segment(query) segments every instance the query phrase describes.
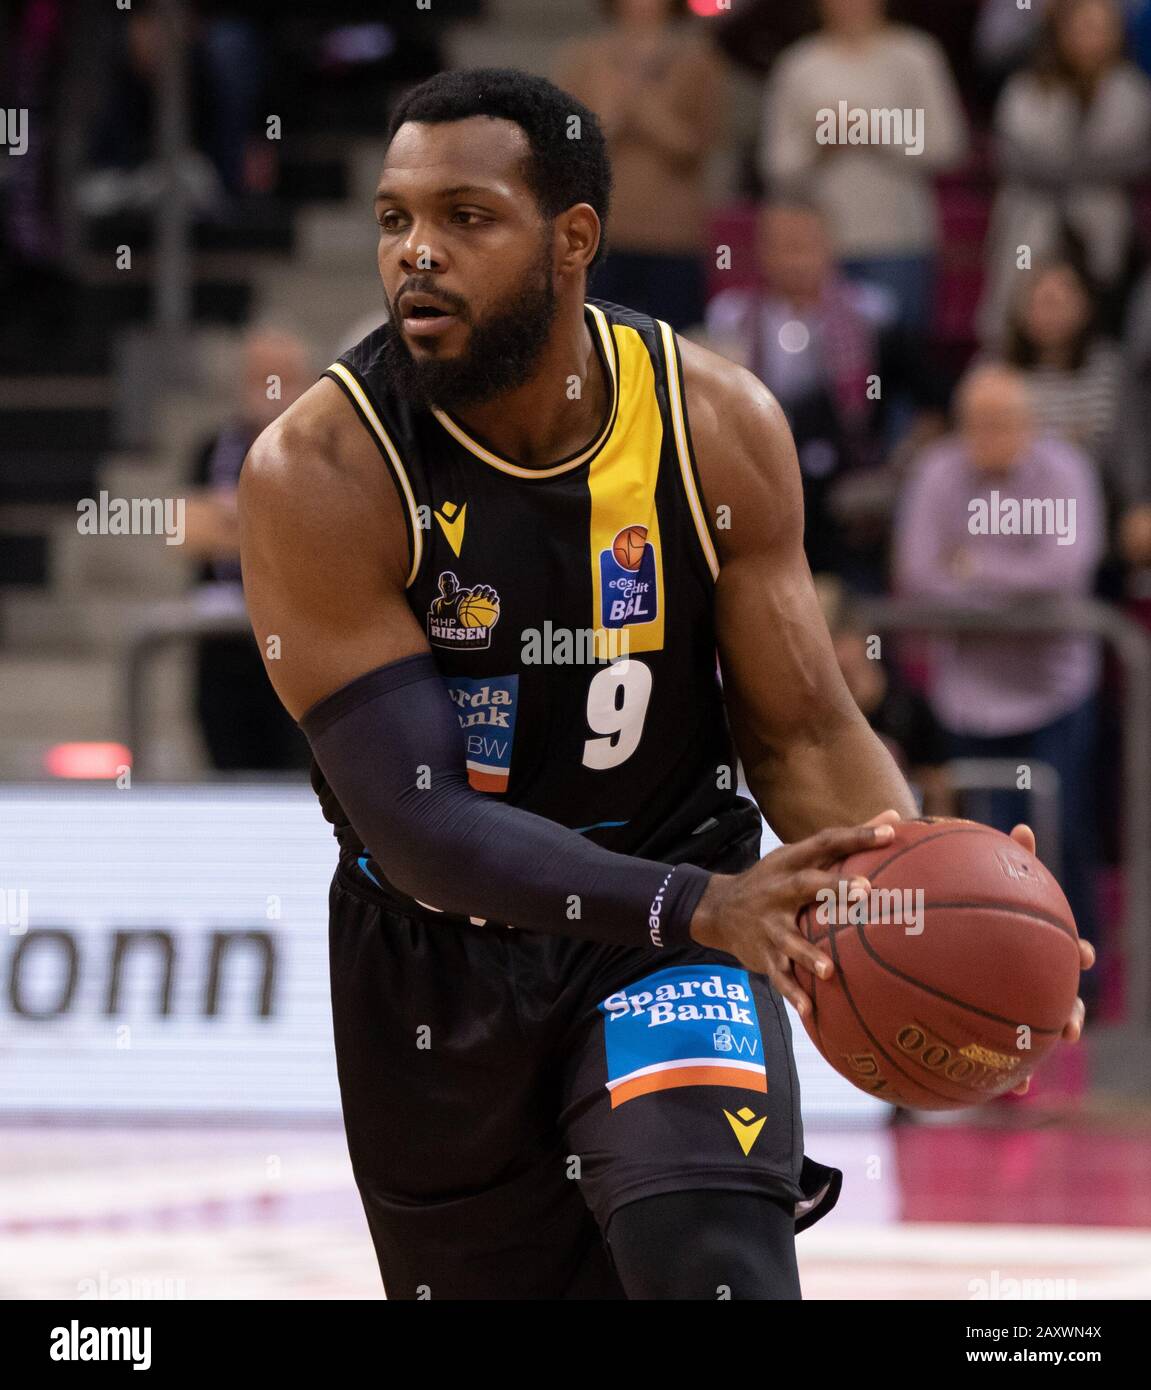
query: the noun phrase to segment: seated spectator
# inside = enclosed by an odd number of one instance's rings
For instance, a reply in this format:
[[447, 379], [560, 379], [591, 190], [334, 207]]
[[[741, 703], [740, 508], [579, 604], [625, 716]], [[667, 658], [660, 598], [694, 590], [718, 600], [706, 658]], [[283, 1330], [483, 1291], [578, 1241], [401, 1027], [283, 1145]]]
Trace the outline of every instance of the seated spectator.
[[[202, 559], [200, 595], [204, 605], [242, 612], [243, 598], [240, 569], [236, 493], [241, 466], [256, 436], [313, 383], [315, 376], [307, 349], [295, 335], [274, 329], [254, 329], [243, 342], [239, 405], [234, 418], [204, 443], [197, 456], [193, 480], [199, 488], [188, 495], [186, 507], [186, 549]], [[200, 639], [197, 650], [196, 707], [201, 730], [212, 765], [219, 770], [287, 771], [308, 766], [307, 742], [274, 693], [252, 634], [248, 632]]]
[[[909, 485], [896, 521], [895, 578], [902, 595], [960, 605], [1015, 605], [1089, 595], [1103, 548], [1102, 503], [1096, 468], [1082, 452], [1060, 439], [1039, 435], [1025, 378], [1013, 368], [988, 364], [971, 370], [958, 391], [958, 435], [928, 450]], [[951, 757], [1007, 758], [1023, 766], [1035, 758], [1052, 766], [1059, 777], [1063, 864], [1061, 881], [1084, 937], [1094, 936], [1094, 875], [1098, 826], [1093, 796], [1100, 654], [1098, 641], [1089, 635], [962, 634], [932, 641], [929, 699], [948, 736]], [[990, 821], [1005, 832], [1028, 815], [1023, 792], [993, 792]], [[1031, 518], [1026, 528], [1012, 525], [1012, 507], [1017, 518]]]
[[849, 474], [882, 462], [885, 444], [891, 443], [891, 404], [903, 397], [925, 413], [914, 423], [918, 438], [928, 438], [933, 412], [941, 411], [943, 393], [923, 367], [922, 348], [908, 343], [896, 322], [897, 306], [888, 290], [848, 279], [836, 270], [826, 224], [820, 212], [809, 204], [778, 202], [764, 205], [759, 214], [756, 245], [759, 286], [720, 292], [708, 306], [706, 326], [709, 345], [747, 366], [770, 388], [785, 412], [795, 438], [803, 481], [807, 524], [805, 542], [812, 570], [839, 573], [858, 587], [877, 587], [856, 571], [861, 552], [849, 518], [841, 519], [834, 494]]
[[727, 79], [723, 61], [694, 22], [688, 21], [686, 0], [604, 0], [610, 25], [599, 34], [567, 44], [560, 53], [554, 80], [598, 115], [610, 148], [614, 175], [608, 254], [592, 278], [589, 294], [665, 319], [678, 332], [703, 322], [708, 202], [706, 180], [709, 158], [720, 143], [725, 113]]
[[[965, 123], [959, 98], [944, 52], [934, 39], [918, 30], [886, 22], [884, 0], [820, 0], [821, 31], [784, 51], [768, 81], [759, 161], [761, 173], [771, 191], [811, 196], [826, 214], [836, 251], [848, 273], [887, 286], [895, 296], [904, 326], [923, 332], [930, 322], [938, 229], [932, 176], [960, 162], [966, 149]], [[870, 116], [879, 111], [915, 112], [919, 126], [919, 142], [905, 129], [902, 143], [843, 143], [837, 127], [841, 107]], [[835, 140], [825, 140], [828, 112], [835, 117]]]
[[994, 205], [987, 245], [987, 284], [979, 316], [981, 337], [991, 347], [1002, 343], [1009, 306], [1021, 273], [1019, 258], [1026, 250], [1030, 265], [1056, 251], [1069, 235], [1083, 248], [1089, 278], [1104, 291], [1103, 324], [1110, 332], [1118, 329], [1122, 295], [1129, 286], [1134, 251], [1131, 188], [1151, 168], [1151, 82], [1124, 58], [1122, 17], [1115, 0], [1052, 0], [1034, 61], [1006, 84], [995, 113], [995, 158], [1003, 181]]
[[1068, 261], [1056, 261], [1034, 270], [1025, 279], [1009, 323], [1004, 358], [1023, 373], [1030, 390], [1038, 428], [1075, 444], [1099, 463], [1106, 461], [1116, 430], [1121, 361], [1117, 347], [1097, 332], [1095, 307], [1090, 290], [1078, 270]]

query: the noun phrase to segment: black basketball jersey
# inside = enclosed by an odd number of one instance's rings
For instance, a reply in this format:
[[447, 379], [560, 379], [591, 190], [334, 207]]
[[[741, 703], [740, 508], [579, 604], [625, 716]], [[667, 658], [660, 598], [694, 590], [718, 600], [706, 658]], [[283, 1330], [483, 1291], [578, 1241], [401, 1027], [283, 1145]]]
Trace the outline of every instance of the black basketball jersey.
[[[693, 858], [693, 847], [759, 837], [759, 811], [735, 792], [736, 764], [718, 681], [713, 589], [718, 567], [691, 446], [678, 347], [669, 325], [619, 306], [590, 300], [584, 313], [609, 384], [610, 402], [600, 433], [586, 448], [546, 468], [527, 468], [503, 457], [444, 410], [414, 408], [392, 395], [379, 363], [380, 329], [346, 352], [325, 373], [344, 390], [377, 446], [403, 503], [409, 548], [408, 603], [425, 633], [465, 736], [468, 776], [474, 788], [585, 834], [608, 849], [669, 862]], [[366, 873], [389, 891], [383, 872], [366, 854], [317, 766], [312, 779], [345, 854], [355, 854]]]

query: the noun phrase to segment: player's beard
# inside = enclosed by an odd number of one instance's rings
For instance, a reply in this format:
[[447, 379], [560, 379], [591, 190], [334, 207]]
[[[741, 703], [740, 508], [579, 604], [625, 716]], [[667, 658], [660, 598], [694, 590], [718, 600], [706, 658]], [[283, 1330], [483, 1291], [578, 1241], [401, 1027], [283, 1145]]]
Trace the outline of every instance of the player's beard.
[[545, 259], [541, 258], [535, 274], [507, 305], [478, 323], [460, 314], [469, 328], [467, 346], [459, 356], [441, 359], [430, 357], [418, 360], [412, 355], [394, 319], [385, 325], [380, 360], [389, 387], [410, 404], [451, 410], [486, 402], [524, 383], [533, 374], [551, 332], [557, 309], [557, 300], [551, 277], [549, 242]]

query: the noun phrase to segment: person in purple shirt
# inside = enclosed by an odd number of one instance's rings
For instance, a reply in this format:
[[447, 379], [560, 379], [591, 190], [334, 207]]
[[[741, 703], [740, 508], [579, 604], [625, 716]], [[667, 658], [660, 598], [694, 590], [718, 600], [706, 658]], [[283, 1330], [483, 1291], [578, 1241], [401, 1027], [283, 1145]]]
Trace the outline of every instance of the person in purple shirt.
[[[1038, 433], [1025, 379], [1011, 367], [986, 365], [972, 369], [958, 388], [958, 432], [923, 454], [900, 502], [894, 536], [896, 585], [903, 596], [960, 605], [1014, 604], [1089, 596], [1104, 547], [1103, 503], [1096, 471], [1089, 459], [1071, 444]], [[962, 634], [933, 640], [929, 697], [937, 718], [949, 734], [952, 757], [996, 757], [1049, 763], [1060, 777], [1063, 861], [1061, 879], [1083, 936], [1093, 937], [1096, 817], [1092, 794], [1101, 655], [1097, 639], [1079, 634]], [[1006, 831], [1025, 818], [1025, 792], [993, 792], [989, 822]]]

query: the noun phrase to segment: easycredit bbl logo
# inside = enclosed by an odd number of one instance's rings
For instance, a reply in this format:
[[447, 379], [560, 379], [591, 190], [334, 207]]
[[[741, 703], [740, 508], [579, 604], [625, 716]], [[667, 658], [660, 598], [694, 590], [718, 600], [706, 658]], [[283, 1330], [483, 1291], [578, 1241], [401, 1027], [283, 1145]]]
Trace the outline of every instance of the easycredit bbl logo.
[[623, 527], [616, 535], [611, 546], [600, 552], [600, 564], [602, 607], [601, 622], [603, 627], [611, 629], [626, 625], [653, 622], [658, 615], [658, 598], [654, 547], [648, 539], [648, 529], [641, 525]]
[[641, 1095], [677, 1087], [703, 1085], [734, 1087], [766, 1092], [767, 1084], [762, 1035], [747, 972], [738, 968], [711, 965], [678, 967], [657, 972], [605, 998], [598, 1007], [604, 1016], [607, 1081], [613, 1108]]

